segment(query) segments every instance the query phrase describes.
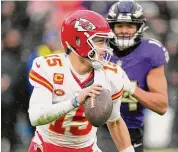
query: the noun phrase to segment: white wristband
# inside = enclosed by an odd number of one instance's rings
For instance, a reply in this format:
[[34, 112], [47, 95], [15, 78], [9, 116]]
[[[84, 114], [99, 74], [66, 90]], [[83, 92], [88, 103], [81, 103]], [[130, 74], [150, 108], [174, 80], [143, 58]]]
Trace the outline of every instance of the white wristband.
[[129, 147], [121, 151], [122, 152], [135, 152], [134, 147], [132, 146]]

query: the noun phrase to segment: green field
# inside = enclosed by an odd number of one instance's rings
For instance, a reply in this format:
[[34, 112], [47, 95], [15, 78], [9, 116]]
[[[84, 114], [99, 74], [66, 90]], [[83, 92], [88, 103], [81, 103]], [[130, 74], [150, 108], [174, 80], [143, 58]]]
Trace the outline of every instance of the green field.
[[145, 149], [145, 152], [178, 152], [178, 149]]

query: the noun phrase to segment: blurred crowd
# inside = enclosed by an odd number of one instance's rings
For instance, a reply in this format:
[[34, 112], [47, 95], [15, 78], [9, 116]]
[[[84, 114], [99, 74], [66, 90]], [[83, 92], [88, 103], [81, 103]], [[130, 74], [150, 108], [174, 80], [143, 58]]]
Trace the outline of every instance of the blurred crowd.
[[[65, 17], [76, 10], [87, 9], [93, 10], [101, 14], [106, 17], [109, 8], [115, 1], [54, 1], [50, 2], [46, 1], [16, 1], [1, 1], [1, 119], [1, 140], [2, 152], [17, 151], [16, 149], [23, 147], [27, 147], [33, 135], [34, 128], [30, 126], [27, 110], [28, 112], [28, 107], [29, 99], [32, 89], [28, 81], [28, 74], [34, 59], [39, 56], [47, 55], [53, 53], [59, 53], [64, 52], [60, 42], [60, 32], [61, 24]], [[139, 3], [143, 6], [145, 15], [146, 16], [149, 28], [145, 34], [146, 37], [151, 37], [162, 42], [168, 50], [170, 59], [165, 71], [166, 73], [168, 84], [169, 102], [170, 108], [174, 109], [175, 119], [172, 130], [172, 139], [170, 143], [170, 147], [178, 147], [178, 26], [178, 1], [142, 1]]]

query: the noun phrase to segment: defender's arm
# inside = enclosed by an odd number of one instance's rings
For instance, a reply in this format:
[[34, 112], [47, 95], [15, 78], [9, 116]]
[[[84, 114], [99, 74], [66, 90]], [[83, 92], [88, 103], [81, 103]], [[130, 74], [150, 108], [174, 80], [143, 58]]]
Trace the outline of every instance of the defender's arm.
[[138, 99], [141, 104], [155, 112], [161, 115], [165, 114], [166, 110], [167, 112], [168, 104], [167, 86], [167, 83], [164, 72], [164, 66], [160, 66], [160, 67], [155, 68], [150, 71], [147, 76], [147, 83], [149, 90], [149, 92], [145, 91], [142, 89], [138, 87], [137, 86], [133, 95]]

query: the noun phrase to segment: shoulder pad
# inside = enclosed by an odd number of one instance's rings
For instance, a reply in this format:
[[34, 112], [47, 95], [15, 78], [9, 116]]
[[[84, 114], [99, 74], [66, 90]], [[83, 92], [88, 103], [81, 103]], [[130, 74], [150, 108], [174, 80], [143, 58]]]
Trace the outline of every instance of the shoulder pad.
[[117, 99], [122, 95], [123, 91], [124, 80], [123, 79], [123, 73], [124, 75], [122, 68], [118, 65], [111, 63], [109, 64], [108, 65], [103, 67], [103, 69], [104, 69], [107, 76], [110, 82], [112, 90], [112, 99], [115, 100]]
[[63, 60], [61, 55], [56, 54], [52, 54], [47, 56], [41, 57], [36, 58], [33, 62], [33, 64], [29, 74], [29, 80], [32, 86], [37, 87], [44, 87], [48, 89], [48, 90], [52, 92], [53, 90], [53, 75], [57, 69], [59, 72], [59, 67], [63, 67]]
[[143, 48], [147, 49], [144, 51], [147, 51], [147, 57], [152, 65], [152, 67], [157, 67], [163, 65], [169, 61], [169, 57], [167, 49], [162, 45], [162, 43], [154, 39], [149, 39], [145, 47]]

